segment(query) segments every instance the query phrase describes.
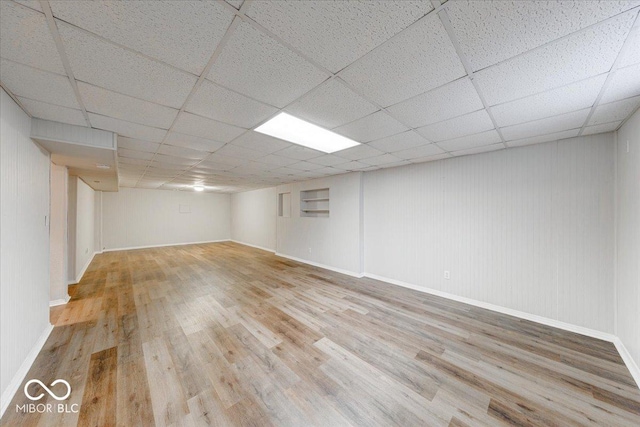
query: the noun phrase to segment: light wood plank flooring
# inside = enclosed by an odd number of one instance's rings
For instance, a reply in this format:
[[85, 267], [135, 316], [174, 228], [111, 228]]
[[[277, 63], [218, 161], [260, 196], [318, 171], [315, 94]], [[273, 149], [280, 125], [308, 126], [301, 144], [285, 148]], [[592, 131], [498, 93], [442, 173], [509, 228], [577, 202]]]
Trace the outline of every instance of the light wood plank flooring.
[[[65, 306], [52, 310], [52, 321], [56, 326], [26, 379], [37, 378], [47, 385], [59, 377], [70, 382], [73, 392], [65, 404], [78, 404], [78, 413], [50, 414], [16, 414], [16, 404], [28, 403], [20, 389], [1, 421], [2, 425], [161, 426], [446, 426], [557, 425], [640, 426], [640, 392], [612, 344], [369, 279], [357, 279], [280, 258], [266, 252], [229, 242], [116, 252], [97, 255], [81, 283], [72, 287], [72, 300]], [[47, 395], [40, 403], [58, 403]], [[34, 384], [32, 394], [40, 392]]]

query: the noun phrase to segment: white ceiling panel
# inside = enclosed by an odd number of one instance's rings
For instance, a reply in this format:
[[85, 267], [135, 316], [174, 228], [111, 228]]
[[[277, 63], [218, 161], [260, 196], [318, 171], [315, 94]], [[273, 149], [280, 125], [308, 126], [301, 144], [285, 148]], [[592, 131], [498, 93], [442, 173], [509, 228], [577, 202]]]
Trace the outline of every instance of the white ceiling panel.
[[217, 154], [226, 156], [235, 157], [242, 159], [249, 160], [253, 160], [264, 156], [266, 154], [264, 152], [248, 149], [239, 146], [228, 144], [216, 151]]
[[129, 122], [122, 120], [100, 115], [89, 113], [89, 117], [92, 127], [115, 132], [120, 135], [126, 136], [131, 138], [145, 140], [153, 142], [161, 142], [166, 134], [166, 130], [151, 127]]
[[310, 159], [309, 162], [324, 166], [332, 166], [338, 164], [344, 163], [345, 159], [336, 155], [330, 154], [326, 154], [321, 156]]
[[213, 152], [225, 145], [224, 142], [215, 141], [207, 139], [172, 131], [166, 136], [165, 143], [176, 146], [188, 148], [202, 151]]
[[588, 116], [590, 108], [572, 112], [557, 116], [528, 122], [512, 126], [501, 128], [503, 135], [507, 141], [521, 139], [540, 135], [544, 135], [571, 129], [580, 128]]
[[394, 156], [401, 159], [408, 160], [436, 155], [444, 153], [445, 152], [441, 148], [434, 144], [428, 144], [403, 150], [399, 151], [393, 153]]
[[197, 75], [201, 73], [230, 24], [234, 16], [232, 12], [216, 2], [184, 1], [147, 1], [143, 2], [133, 1], [84, 1], [72, 2], [65, 0], [52, 0], [50, 4], [55, 17], [92, 32], [112, 41]]
[[[591, 125], [595, 125], [623, 120], [634, 112], [640, 105], [640, 96], [630, 98], [605, 104], [600, 104], [595, 110], [588, 124]], [[638, 78], [640, 79], [640, 74]]]
[[448, 158], [452, 157], [452, 155], [448, 153], [443, 153], [441, 154], [437, 154], [435, 155], [418, 158], [412, 159], [409, 161], [412, 163], [421, 163], [439, 160]]
[[25, 98], [18, 98], [22, 104], [29, 112], [33, 117], [80, 126], [88, 126], [83, 114], [80, 110], [60, 106], [41, 102]]
[[413, 131], [408, 131], [370, 142], [367, 145], [388, 153], [408, 149], [428, 144], [432, 141], [427, 140], [417, 133]]
[[616, 131], [622, 122], [621, 120], [616, 122], [599, 124], [600, 125], [586, 126], [582, 134], [583, 135], [589, 135], [603, 133]]
[[449, 2], [447, 9], [454, 32], [465, 55], [475, 71], [497, 63], [587, 27], [638, 5], [638, 1], [559, 1], [547, 2], [523, 1], [467, 1]]
[[147, 58], [120, 47], [116, 46], [76, 28], [58, 21], [58, 26], [74, 75], [76, 79], [100, 86], [121, 93], [156, 103], [176, 108], [180, 108], [196, 82], [197, 77]]
[[312, 163], [305, 161], [301, 161], [296, 163], [295, 163], [288, 166], [287, 167], [304, 171], [309, 171], [318, 170], [324, 168], [324, 166]]
[[157, 167], [167, 169], [177, 169], [184, 170], [198, 163], [198, 160], [192, 159], [187, 159], [179, 157], [172, 156], [160, 154], [156, 154], [153, 161], [150, 166], [153, 167]]
[[14, 1], [32, 9], [42, 12], [42, 9], [39, 0], [14, 0]]
[[365, 169], [370, 167], [371, 165], [356, 161], [353, 161], [349, 162], [337, 165], [334, 165], [333, 168], [338, 169], [344, 171], [356, 171]]
[[220, 165], [238, 166], [246, 162], [246, 160], [236, 157], [232, 157], [220, 154], [216, 152], [210, 156], [204, 161], [200, 164], [204, 167]]
[[438, 143], [439, 147], [446, 151], [451, 152], [470, 149], [489, 145], [499, 143], [501, 140], [499, 135], [496, 130], [492, 130], [474, 135], [470, 135]]
[[367, 158], [380, 156], [384, 154], [384, 152], [365, 144], [360, 145], [343, 150], [333, 153], [335, 155], [344, 159], [351, 160], [359, 160]]
[[344, 80], [382, 106], [388, 106], [425, 92], [461, 77], [467, 74], [440, 20], [435, 14], [426, 17], [348, 67], [339, 74]]
[[286, 110], [293, 115], [329, 129], [348, 123], [368, 115], [378, 110], [378, 107], [361, 97], [336, 79], [331, 79], [299, 101], [288, 107]]
[[282, 1], [280, 2], [252, 2], [245, 13], [298, 50], [333, 72], [337, 72], [434, 9], [430, 2], [420, 1], [380, 2], [312, 1]]
[[293, 144], [291, 146], [280, 151], [276, 152], [277, 156], [282, 156], [294, 159], [301, 160], [308, 160], [326, 154], [322, 152], [305, 147]]
[[627, 49], [623, 57], [621, 57], [617, 66], [622, 68], [637, 64], [640, 64], [640, 27], [636, 27], [629, 36], [626, 47]]
[[480, 71], [476, 75], [476, 81], [482, 90], [489, 105], [494, 105], [542, 92], [607, 72], [612, 66], [635, 18], [634, 12], [628, 12], [611, 20], [512, 59]]
[[165, 129], [170, 127], [178, 113], [177, 109], [172, 108], [137, 99], [82, 82], [78, 82], [78, 88], [83, 102], [87, 111], [115, 118], [129, 121], [149, 126]]
[[258, 100], [281, 108], [293, 101], [312, 88], [318, 85], [329, 76], [322, 72], [298, 55], [257, 30], [249, 24], [242, 22], [238, 26], [211, 69], [208, 79]]
[[267, 154], [275, 152], [291, 146], [291, 143], [258, 132], [248, 131], [233, 141], [232, 144], [245, 148], [265, 153]]
[[565, 131], [557, 132], [549, 134], [509, 141], [505, 144], [510, 147], [513, 147], [529, 145], [559, 140], [578, 136], [579, 129], [572, 129]]
[[146, 152], [155, 153], [159, 147], [160, 144], [153, 142], [140, 140], [119, 136], [117, 143], [118, 148], [122, 147], [127, 149]]
[[417, 131], [431, 141], [435, 142], [452, 139], [468, 135], [480, 133], [489, 130], [494, 129], [493, 123], [486, 110], [482, 109], [475, 112], [448, 120], [436, 123], [417, 129]]
[[41, 13], [10, 1], [0, 1], [0, 15], [2, 19], [2, 25], [0, 25], [0, 55], [4, 58], [44, 70], [66, 75], [54, 41], [47, 24], [45, 16]]
[[459, 156], [477, 154], [494, 151], [500, 150], [505, 148], [503, 144], [497, 143], [499, 144], [492, 144], [492, 145], [476, 147], [457, 151], [450, 153], [454, 156]]
[[601, 100], [602, 103], [606, 103], [634, 96], [640, 95], [640, 68], [640, 64], [620, 69], [612, 76], [610, 81]]
[[216, 141], [224, 142], [228, 142], [235, 138], [245, 131], [244, 129], [231, 125], [184, 112], [183, 111], [178, 118], [172, 130], [173, 131]]
[[197, 160], [201, 160], [208, 156], [210, 153], [198, 150], [190, 149], [189, 148], [173, 146], [173, 145], [164, 144], [159, 147], [158, 153], [171, 156], [189, 159]]
[[154, 156], [154, 153], [139, 151], [131, 150], [124, 148], [119, 147], [117, 151], [118, 152], [118, 156], [122, 157], [138, 159], [147, 160], [152, 160]]
[[52, 73], [43, 71], [7, 60], [2, 59], [0, 62], [0, 81], [16, 96], [37, 100], [51, 104], [64, 106], [75, 109], [80, 109], [75, 94], [67, 77]]
[[595, 77], [535, 95], [495, 106], [491, 110], [499, 126], [508, 126], [529, 121], [557, 115], [589, 107], [593, 105], [608, 75], [604, 74]]
[[251, 128], [274, 114], [278, 111], [276, 108], [251, 99], [205, 80], [191, 99], [186, 107], [186, 111], [192, 112], [213, 119], [245, 128]]
[[[290, 165], [297, 162], [299, 160], [286, 157], [271, 154], [257, 159], [257, 161], [272, 165], [275, 167], [281, 167]], [[344, 160], [340, 158], [341, 162]]]
[[354, 140], [363, 143], [379, 139], [408, 130], [410, 129], [383, 111], [379, 111], [370, 115], [334, 129], [334, 131]]
[[390, 113], [405, 123], [413, 127], [418, 127], [445, 120], [478, 110], [483, 108], [483, 104], [469, 78], [463, 78], [446, 85], [433, 90], [390, 107], [387, 109]]
[[121, 164], [125, 164], [137, 166], [141, 166], [145, 167], [149, 165], [149, 160], [132, 158], [128, 158], [119, 156], [118, 161], [119, 165]]
[[394, 155], [388, 154], [384, 154], [379, 156], [367, 158], [362, 160], [362, 164], [363, 163], [374, 166], [380, 166], [390, 164], [394, 164], [400, 162], [404, 160]]

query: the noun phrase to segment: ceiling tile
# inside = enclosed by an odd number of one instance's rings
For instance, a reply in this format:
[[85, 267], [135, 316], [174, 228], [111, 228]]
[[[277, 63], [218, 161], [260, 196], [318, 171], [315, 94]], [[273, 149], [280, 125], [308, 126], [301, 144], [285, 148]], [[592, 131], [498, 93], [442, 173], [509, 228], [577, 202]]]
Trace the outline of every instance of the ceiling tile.
[[402, 160], [398, 162], [395, 162], [385, 163], [378, 166], [372, 166], [369, 168], [363, 170], [367, 171], [374, 170], [377, 168], [390, 168], [402, 166], [410, 165], [412, 162], [408, 160]]
[[640, 95], [640, 68], [640, 64], [617, 70], [612, 76], [610, 81], [600, 102], [606, 103], [634, 96]]
[[324, 168], [324, 166], [312, 163], [306, 161], [302, 161], [286, 166], [292, 169], [296, 169], [305, 171], [309, 171], [318, 170]]
[[221, 154], [217, 152], [210, 156], [204, 161], [200, 165], [204, 166], [204, 167], [220, 165], [224, 165], [237, 166], [242, 164], [247, 161], [238, 157], [232, 157]]
[[36, 11], [9, 1], [0, 1], [0, 14], [1, 18], [0, 33], [0, 51], [3, 58], [31, 66], [39, 69], [57, 73], [66, 76], [65, 70], [61, 61], [54, 41], [52, 37], [44, 15]]
[[[298, 160], [271, 154], [257, 159], [257, 161], [269, 164], [278, 167], [287, 166], [298, 162]], [[343, 159], [340, 160], [343, 161]]]
[[265, 153], [272, 153], [291, 146], [291, 143], [260, 133], [252, 131], [248, 131], [233, 141], [231, 144]]
[[634, 112], [640, 105], [640, 96], [639, 96], [605, 104], [600, 104], [595, 110], [588, 124], [591, 125], [595, 125], [624, 120]]
[[621, 120], [616, 122], [599, 124], [599, 125], [588, 126], [584, 128], [582, 136], [603, 133], [616, 131], [622, 122]]
[[294, 159], [301, 160], [308, 160], [326, 154], [322, 152], [305, 147], [293, 144], [289, 147], [284, 149], [277, 152], [276, 153], [277, 156], [282, 156]]
[[509, 141], [505, 144], [510, 147], [522, 146], [541, 143], [559, 140], [578, 136], [579, 129], [573, 129], [569, 130], [563, 131], [549, 134]]
[[251, 128], [274, 114], [279, 110], [273, 107], [251, 99], [205, 80], [187, 105], [186, 110], [213, 119], [245, 128]]
[[424, 18], [400, 34], [374, 50], [342, 71], [339, 76], [362, 93], [366, 93], [369, 97], [382, 106], [389, 106], [442, 85], [465, 75], [466, 73], [450, 40], [438, 16], [434, 14]]
[[58, 21], [58, 26], [74, 75], [78, 80], [93, 84], [121, 93], [156, 103], [176, 108], [180, 108], [196, 82], [197, 77], [152, 60], [120, 47], [116, 46], [76, 28]]
[[490, 106], [542, 92], [607, 72], [613, 64], [633, 22], [634, 14], [628, 12], [611, 20], [502, 63], [480, 71], [474, 76]]
[[121, 148], [119, 147], [117, 151], [118, 152], [118, 156], [123, 157], [137, 159], [148, 160], [152, 160], [154, 156], [154, 153], [138, 151], [133, 150], [129, 150], [125, 148]]
[[500, 150], [505, 148], [504, 144], [499, 143], [485, 146], [477, 147], [456, 151], [451, 153], [454, 156], [459, 156], [477, 154], [494, 151]]
[[198, 160], [160, 154], [156, 154], [153, 163], [150, 165], [153, 167], [157, 167], [154, 165], [163, 165], [158, 167], [169, 169], [181, 169], [183, 170], [196, 164]]
[[132, 150], [148, 152], [155, 153], [159, 147], [160, 144], [153, 142], [134, 139], [129, 138], [121, 136], [118, 136], [117, 146], [120, 147]]
[[431, 142], [424, 138], [414, 131], [407, 131], [395, 135], [370, 142], [366, 144], [384, 152], [393, 152], [425, 145]]
[[334, 129], [336, 132], [348, 137], [358, 142], [364, 143], [382, 138], [408, 130], [410, 129], [383, 111], [379, 111], [370, 115], [350, 123]]
[[25, 98], [19, 98], [20, 101], [33, 117], [80, 126], [88, 126], [81, 110], [68, 108], [29, 99]]
[[417, 131], [428, 139], [435, 142], [456, 138], [489, 130], [494, 129], [493, 123], [486, 110], [483, 109], [469, 114], [441, 122], [436, 123], [417, 129]]
[[14, 0], [14, 1], [32, 9], [42, 12], [42, 9], [39, 0]]
[[450, 152], [461, 150], [465, 150], [497, 143], [501, 142], [500, 137], [496, 130], [492, 130], [474, 135], [470, 135], [438, 143], [438, 146], [444, 150]]
[[370, 103], [347, 87], [336, 79], [331, 79], [299, 101], [288, 107], [286, 110], [293, 115], [329, 129], [348, 123], [377, 111], [378, 107]]
[[245, 131], [244, 129], [220, 122], [194, 115], [183, 111], [178, 118], [172, 130], [173, 131], [216, 141], [224, 142], [228, 142], [237, 137]]
[[309, 160], [309, 162], [324, 166], [332, 166], [337, 164], [341, 164], [345, 162], [345, 159], [336, 155], [332, 154], [326, 154], [319, 157], [314, 158]]
[[570, 129], [580, 128], [588, 116], [590, 108], [567, 113], [557, 116], [541, 119], [507, 127], [501, 128], [502, 134], [507, 141], [525, 138], [540, 135], [544, 135]]
[[360, 145], [343, 150], [334, 153], [335, 156], [341, 157], [348, 160], [359, 160], [372, 157], [380, 156], [385, 153], [366, 144], [362, 144]]
[[390, 154], [384, 154], [379, 156], [363, 159], [361, 162], [370, 165], [377, 166], [401, 162], [403, 159]]
[[408, 125], [414, 127], [419, 127], [455, 117], [484, 108], [482, 102], [478, 95], [476, 90], [471, 82], [468, 78], [463, 78], [431, 91], [387, 108], [390, 113]]
[[179, 2], [119, 2], [87, 1], [73, 2], [56, 0], [50, 2], [55, 17], [99, 35], [107, 39], [197, 75], [201, 73], [232, 21], [234, 14], [216, 2], [183, 1]]
[[78, 88], [83, 102], [87, 111], [124, 120], [159, 128], [166, 129], [170, 127], [178, 113], [178, 110], [168, 107], [137, 99], [82, 82], [78, 82]]
[[409, 161], [412, 163], [421, 163], [433, 161], [440, 160], [453, 157], [452, 156], [452, 155], [448, 153], [444, 153], [440, 154], [412, 159]]
[[535, 48], [618, 14], [639, 3], [631, 1], [559, 1], [542, 3], [533, 1], [455, 1], [447, 4], [447, 11], [455, 34], [465, 55], [469, 60], [474, 70], [481, 69]]
[[247, 9], [246, 14], [298, 50], [333, 72], [337, 72], [431, 11], [433, 7], [429, 2], [419, 1], [385, 2], [364, 2], [292, 1], [290, 2], [252, 2]]
[[441, 148], [434, 144], [429, 144], [421, 146], [398, 151], [393, 153], [394, 156], [401, 159], [409, 160], [417, 158], [422, 158], [430, 156], [437, 155], [444, 153], [445, 152]]
[[337, 165], [334, 165], [333, 168], [342, 170], [343, 171], [356, 171], [368, 168], [370, 165], [360, 162], [356, 161], [353, 161], [349, 162]]
[[176, 146], [188, 148], [202, 151], [213, 152], [225, 145], [224, 142], [215, 141], [190, 135], [188, 135], [172, 131], [166, 136], [165, 143]]
[[248, 149], [230, 144], [227, 144], [216, 152], [217, 154], [226, 156], [235, 157], [242, 159], [251, 160], [259, 158], [264, 156], [264, 152]]
[[211, 69], [209, 79], [224, 86], [271, 105], [282, 108], [325, 80], [328, 76], [316, 68], [298, 55], [252, 27], [250, 24], [242, 22], [237, 27]]
[[621, 68], [627, 67], [631, 65], [640, 64], [640, 29], [636, 26], [632, 33], [628, 36], [627, 45], [627, 50], [622, 58], [621, 57], [617, 66]]
[[147, 167], [149, 163], [149, 160], [132, 158], [128, 158], [119, 156], [118, 159], [118, 163], [121, 164], [125, 164], [139, 166]]
[[173, 145], [164, 144], [159, 148], [158, 153], [166, 155], [184, 158], [188, 159], [201, 160], [208, 156], [209, 154], [208, 152], [182, 147], [173, 146]]
[[245, 0], [226, 0], [226, 2], [230, 4], [235, 7], [235, 8], [239, 10], [242, 5], [244, 1]]
[[561, 114], [592, 106], [596, 99], [608, 75], [604, 74], [599, 76], [528, 97], [491, 107], [492, 112], [499, 126], [507, 126]]
[[0, 79], [3, 85], [7, 87], [14, 95], [44, 102], [76, 109], [80, 109], [75, 94], [67, 77], [43, 71], [13, 62], [2, 59], [0, 62]]
[[155, 128], [108, 117], [91, 113], [88, 113], [92, 127], [115, 132], [120, 135], [126, 136], [131, 138], [145, 140], [153, 142], [161, 142], [166, 134], [166, 130]]

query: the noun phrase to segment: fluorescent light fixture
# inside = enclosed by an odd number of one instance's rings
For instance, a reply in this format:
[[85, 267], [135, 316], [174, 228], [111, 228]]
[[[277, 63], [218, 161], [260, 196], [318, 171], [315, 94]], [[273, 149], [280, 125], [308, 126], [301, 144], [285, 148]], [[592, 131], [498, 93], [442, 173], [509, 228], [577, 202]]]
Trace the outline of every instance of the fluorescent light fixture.
[[361, 144], [357, 142], [328, 130], [290, 115], [283, 112], [255, 129], [255, 131], [291, 142], [300, 145], [327, 153], [331, 153], [355, 146]]
[[198, 192], [200, 192], [204, 191], [205, 187], [201, 185], [197, 185], [193, 186], [193, 189]]

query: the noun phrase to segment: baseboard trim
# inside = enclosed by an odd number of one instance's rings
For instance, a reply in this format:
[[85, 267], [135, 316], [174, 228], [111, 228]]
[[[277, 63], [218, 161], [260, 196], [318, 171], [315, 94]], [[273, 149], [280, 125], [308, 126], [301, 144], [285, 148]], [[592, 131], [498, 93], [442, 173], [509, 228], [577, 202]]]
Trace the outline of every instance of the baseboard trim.
[[52, 307], [66, 304], [70, 300], [70, 296], [68, 295], [67, 294], [65, 298], [63, 298], [50, 301], [49, 306]]
[[275, 251], [275, 255], [281, 257], [306, 264], [325, 269], [347, 275], [353, 277], [360, 278], [364, 277], [364, 274], [354, 272], [342, 269], [311, 261], [295, 257], [280, 253], [276, 252]]
[[163, 244], [153, 245], [137, 246], [129, 247], [113, 248], [105, 249], [101, 252], [109, 252], [122, 251], [143, 249], [163, 247], [179, 246], [200, 244], [213, 243], [218, 243], [231, 241], [231, 239], [220, 239], [222, 240], [200, 241], [195, 242], [175, 243]]
[[243, 245], [266, 251], [271, 253], [275, 253], [275, 250], [260, 246], [244, 242], [236, 240], [231, 239], [230, 241], [235, 243]]
[[54, 327], [52, 324], [48, 324], [48, 325], [36, 342], [28, 354], [18, 370], [12, 379], [6, 390], [2, 394], [0, 398], [0, 417], [2, 417], [26, 376], [35, 360], [46, 342]]
[[636, 383], [640, 389], [640, 369], [620, 338], [619, 337], [615, 337], [614, 343], [621, 357], [625, 363]]
[[96, 254], [103, 253], [101, 252], [96, 252], [98, 251], [94, 252], [90, 258], [86, 263], [81, 271], [75, 279], [75, 281], [70, 281], [69, 280], [68, 285], [74, 285], [79, 283], [84, 275], [89, 266], [93, 260]]

